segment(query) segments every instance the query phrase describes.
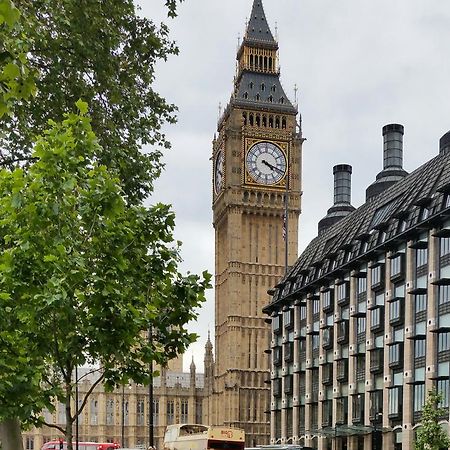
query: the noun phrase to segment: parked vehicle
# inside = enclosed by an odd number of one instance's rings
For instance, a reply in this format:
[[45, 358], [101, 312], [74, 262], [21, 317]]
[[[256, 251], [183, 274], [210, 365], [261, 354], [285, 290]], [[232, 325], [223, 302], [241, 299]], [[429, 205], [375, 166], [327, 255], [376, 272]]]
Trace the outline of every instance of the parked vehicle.
[[218, 427], [208, 426], [196, 424], [175, 424], [167, 427], [164, 439], [164, 450], [244, 450], [245, 442], [245, 435], [244, 430], [236, 428]]

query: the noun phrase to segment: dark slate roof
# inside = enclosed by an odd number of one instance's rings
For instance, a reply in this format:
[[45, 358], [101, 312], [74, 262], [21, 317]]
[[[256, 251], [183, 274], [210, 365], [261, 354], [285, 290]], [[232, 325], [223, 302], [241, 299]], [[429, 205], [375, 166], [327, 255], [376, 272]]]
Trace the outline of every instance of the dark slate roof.
[[[447, 197], [450, 193], [450, 151], [444, 151], [370, 201], [360, 207], [311, 241], [287, 275], [277, 286], [271, 304], [264, 308], [265, 312], [270, 313], [275, 305], [279, 305], [301, 296], [332, 279], [338, 278], [343, 271], [348, 271], [358, 266], [361, 260], [368, 260], [373, 258], [377, 251], [395, 249], [400, 243], [413, 238], [431, 226], [434, 221], [441, 220], [442, 216], [450, 216], [450, 206], [446, 206]], [[400, 221], [405, 221], [405, 228], [401, 232]], [[422, 209], [427, 207], [428, 213], [425, 219]], [[367, 248], [362, 247], [363, 242], [367, 242]]]
[[245, 107], [264, 107], [272, 109], [277, 109], [283, 112], [297, 113], [297, 111], [287, 97], [281, 84], [278, 74], [259, 73], [255, 72], [244, 71], [236, 83], [234, 100], [234, 104]]
[[247, 27], [246, 34], [244, 39], [250, 41], [260, 42], [264, 42], [268, 44], [272, 44], [277, 45], [277, 44], [273, 36], [267, 21], [262, 2], [262, 0], [254, 0], [251, 15]]

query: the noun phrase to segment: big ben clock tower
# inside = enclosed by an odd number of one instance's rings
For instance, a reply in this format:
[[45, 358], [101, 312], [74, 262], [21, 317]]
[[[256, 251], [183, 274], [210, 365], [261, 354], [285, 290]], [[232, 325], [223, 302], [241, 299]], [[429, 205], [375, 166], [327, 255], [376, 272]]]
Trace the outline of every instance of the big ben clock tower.
[[[298, 242], [298, 220], [301, 196], [301, 153], [303, 139], [297, 121], [297, 108], [290, 102], [281, 85], [278, 61], [278, 45], [268, 25], [261, 0], [254, 0], [251, 14], [243, 41], [237, 53], [238, 64], [233, 94], [218, 124], [218, 133], [213, 142], [213, 220], [215, 231], [215, 359], [210, 401], [207, 414], [210, 424], [245, 428], [247, 445], [268, 444], [270, 436], [269, 417], [266, 412], [270, 409], [268, 380], [270, 376], [268, 355], [264, 353], [269, 335], [269, 326], [264, 320], [262, 308], [270, 301], [266, 291], [277, 284], [286, 271], [285, 265], [296, 261]], [[286, 208], [288, 212], [287, 237], [284, 218]], [[285, 203], [286, 193], [288, 201], [287, 209]]]

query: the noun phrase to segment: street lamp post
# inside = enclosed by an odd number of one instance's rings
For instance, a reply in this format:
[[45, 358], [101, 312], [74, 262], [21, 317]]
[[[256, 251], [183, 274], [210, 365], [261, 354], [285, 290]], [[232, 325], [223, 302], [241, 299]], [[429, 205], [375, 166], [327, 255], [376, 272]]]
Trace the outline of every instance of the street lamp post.
[[[148, 407], [149, 415], [149, 446], [154, 449], [154, 436], [153, 405], [153, 360], [151, 360], [149, 366], [150, 381], [149, 382], [149, 409]], [[152, 326], [150, 323], [148, 333], [148, 338], [149, 346], [153, 345], [152, 344]]]
[[78, 375], [78, 365], [75, 365], [75, 411], [76, 417], [75, 430], [76, 450], [79, 450], [79, 416], [78, 412], [79, 404], [79, 396]]
[[124, 438], [125, 434], [125, 386], [123, 383], [122, 388], [122, 411], [121, 430], [121, 443], [123, 447], [125, 444]]

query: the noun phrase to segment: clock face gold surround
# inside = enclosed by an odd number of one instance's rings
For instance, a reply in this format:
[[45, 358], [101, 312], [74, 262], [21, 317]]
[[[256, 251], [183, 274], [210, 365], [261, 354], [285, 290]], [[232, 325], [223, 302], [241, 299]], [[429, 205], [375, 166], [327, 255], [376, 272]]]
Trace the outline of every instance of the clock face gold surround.
[[223, 174], [224, 166], [224, 158], [223, 151], [221, 150], [220, 149], [215, 158], [214, 167], [214, 187], [216, 195], [218, 195], [221, 191], [223, 186], [224, 180], [224, 172]]
[[245, 161], [246, 175], [246, 182], [250, 184], [255, 184], [267, 186], [273, 186], [279, 184], [285, 178], [287, 171], [287, 164], [286, 149], [281, 149], [288, 146], [284, 143], [280, 143], [263, 140], [250, 140], [247, 144], [247, 149]]

